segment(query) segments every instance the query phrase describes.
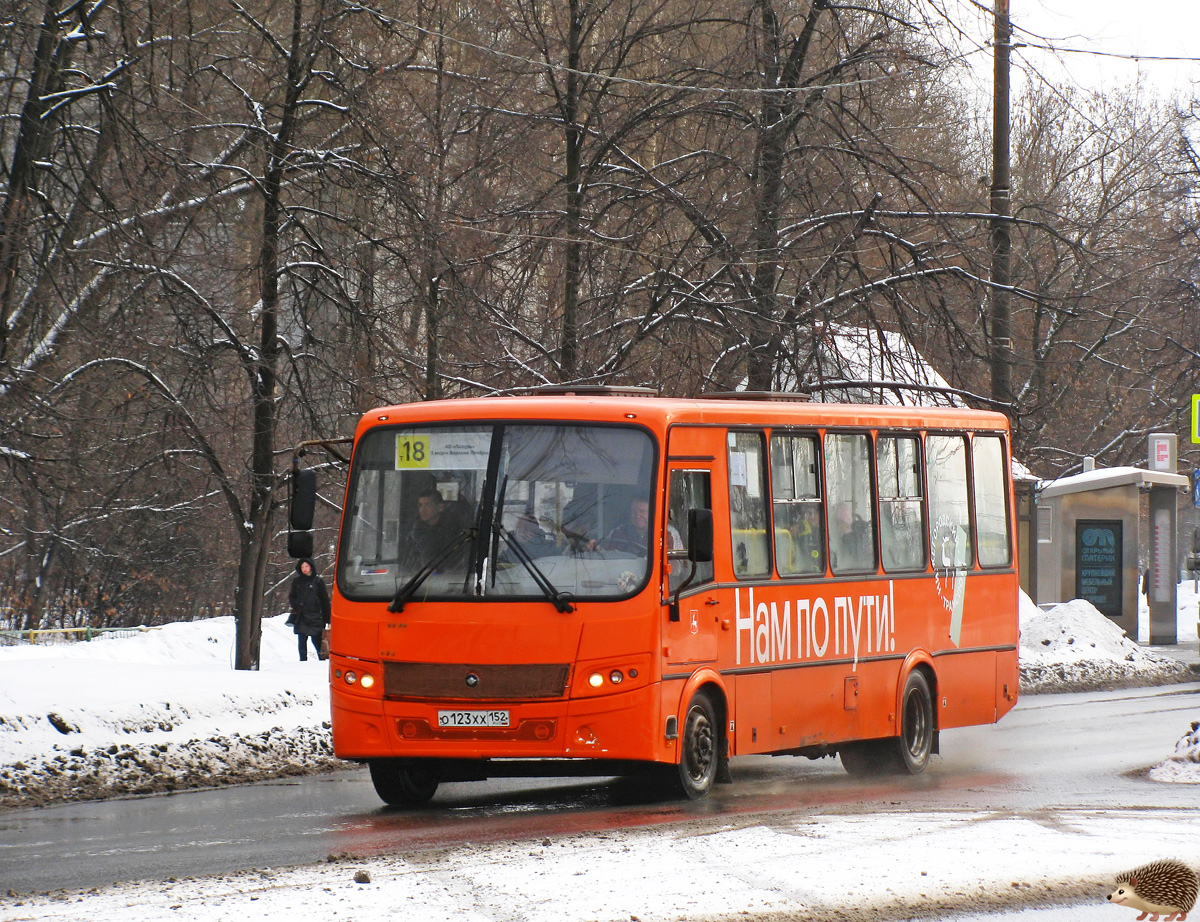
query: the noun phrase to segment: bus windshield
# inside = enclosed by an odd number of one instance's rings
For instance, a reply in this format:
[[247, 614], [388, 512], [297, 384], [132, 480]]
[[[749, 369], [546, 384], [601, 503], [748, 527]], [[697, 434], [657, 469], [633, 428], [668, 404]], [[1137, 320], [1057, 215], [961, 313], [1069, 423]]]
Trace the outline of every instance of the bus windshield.
[[633, 594], [646, 585], [650, 572], [655, 443], [644, 429], [626, 426], [501, 423], [461, 424], [380, 427], [365, 434], [358, 445], [350, 475], [337, 578], [342, 596], [363, 601], [450, 599], [486, 597], [496, 599], [615, 599]]

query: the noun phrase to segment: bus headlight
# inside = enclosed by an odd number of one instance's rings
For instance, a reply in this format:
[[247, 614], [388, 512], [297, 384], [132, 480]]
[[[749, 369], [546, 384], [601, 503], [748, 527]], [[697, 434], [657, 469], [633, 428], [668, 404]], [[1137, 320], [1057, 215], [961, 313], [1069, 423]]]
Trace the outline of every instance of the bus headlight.
[[347, 668], [344, 661], [331, 667], [330, 678], [332, 689], [336, 694], [338, 688], [344, 689], [342, 693], [348, 692], [377, 698], [383, 690], [383, 678], [381, 674], [381, 664], [364, 661], [357, 661], [353, 664], [355, 668]]
[[643, 654], [634, 654], [622, 659], [616, 658], [586, 661], [578, 664], [578, 670], [571, 683], [573, 695], [583, 697], [614, 694], [628, 694], [647, 686], [646, 676], [650, 673], [650, 656]]

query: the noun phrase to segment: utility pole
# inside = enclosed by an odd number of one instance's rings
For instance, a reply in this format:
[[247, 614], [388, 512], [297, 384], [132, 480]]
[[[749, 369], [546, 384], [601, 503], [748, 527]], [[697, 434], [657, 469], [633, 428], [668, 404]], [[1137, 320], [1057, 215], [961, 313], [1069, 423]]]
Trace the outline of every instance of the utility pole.
[[992, 398], [1003, 406], [1011, 416], [1013, 410], [1012, 371], [1013, 352], [1012, 345], [1010, 295], [1011, 280], [1010, 265], [1011, 252], [1010, 93], [1010, 77], [1011, 27], [1008, 0], [995, 0], [994, 17], [993, 167], [990, 202], [991, 212], [991, 285], [989, 289], [990, 314], [989, 347]]

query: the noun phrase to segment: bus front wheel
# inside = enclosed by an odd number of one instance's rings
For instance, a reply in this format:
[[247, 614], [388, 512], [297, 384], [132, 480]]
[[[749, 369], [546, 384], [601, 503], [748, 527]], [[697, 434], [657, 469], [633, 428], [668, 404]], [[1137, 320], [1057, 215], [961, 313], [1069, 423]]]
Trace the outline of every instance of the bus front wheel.
[[694, 800], [703, 798], [709, 793], [717, 777], [720, 767], [722, 750], [719, 725], [716, 718], [716, 710], [710, 697], [705, 692], [697, 692], [691, 699], [684, 717], [680, 742], [681, 746], [680, 759], [677, 768], [677, 786], [687, 798]]
[[426, 805], [435, 794], [440, 782], [440, 774], [435, 761], [416, 759], [375, 759], [368, 762], [372, 783], [379, 797], [389, 806], [414, 807]]

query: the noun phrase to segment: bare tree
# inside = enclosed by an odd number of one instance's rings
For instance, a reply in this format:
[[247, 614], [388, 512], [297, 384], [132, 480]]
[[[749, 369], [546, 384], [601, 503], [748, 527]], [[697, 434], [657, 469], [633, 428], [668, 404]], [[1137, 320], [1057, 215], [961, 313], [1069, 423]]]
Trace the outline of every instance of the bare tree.
[[1016, 446], [1024, 457], [1056, 472], [1071, 468], [1085, 453], [1127, 463], [1144, 458], [1145, 434], [1179, 413], [1163, 383], [1193, 364], [1177, 346], [1181, 319], [1195, 311], [1195, 294], [1188, 283], [1197, 253], [1183, 232], [1193, 211], [1184, 177], [1186, 136], [1178, 116], [1136, 90], [1100, 97], [1066, 89], [1032, 86], [1016, 104], [1014, 123], [1015, 156], [1013, 172], [1016, 197], [1013, 271], [1016, 348]]
[[[102, 393], [130, 382], [130, 392], [173, 421], [168, 435], [184, 442], [197, 464], [187, 486], [200, 489], [193, 508], [211, 514], [213, 496], [228, 510], [238, 545], [234, 611], [239, 621], [237, 667], [255, 669], [276, 495], [281, 414], [297, 395], [340, 415], [325, 390], [300, 389], [309, 360], [289, 347], [313, 345], [308, 315], [315, 301], [334, 306], [322, 318], [326, 329], [336, 325], [335, 309], [354, 310], [355, 283], [341, 267], [354, 261], [336, 251], [357, 247], [353, 208], [324, 190], [329, 176], [353, 175], [360, 186], [371, 177], [362, 133], [355, 128], [363, 86], [378, 74], [364, 57], [388, 48], [393, 35], [388, 20], [337, 0], [220, 6], [125, 1], [93, 10], [79, 5], [60, 15], [51, 3], [36, 48], [58, 43], [88, 50], [87, 66], [55, 67], [82, 85], [76, 92], [39, 77], [43, 51], [30, 58], [25, 107], [41, 113], [37, 137], [17, 136], [11, 149], [26, 151], [11, 169], [5, 215], [17, 232], [7, 235], [6, 369], [0, 392], [9, 407], [61, 414], [83, 387]], [[9, 438], [13, 475], [50, 462], [22, 450]], [[44, 210], [38, 221], [20, 224], [22, 198]], [[122, 339], [111, 334], [129, 329], [121, 319], [140, 310], [138, 333]], [[43, 184], [32, 192], [23, 162], [33, 157]], [[61, 380], [50, 390], [42, 377], [57, 370]], [[177, 457], [177, 440], [159, 458]]]

